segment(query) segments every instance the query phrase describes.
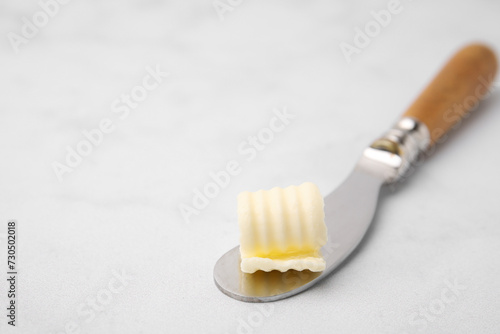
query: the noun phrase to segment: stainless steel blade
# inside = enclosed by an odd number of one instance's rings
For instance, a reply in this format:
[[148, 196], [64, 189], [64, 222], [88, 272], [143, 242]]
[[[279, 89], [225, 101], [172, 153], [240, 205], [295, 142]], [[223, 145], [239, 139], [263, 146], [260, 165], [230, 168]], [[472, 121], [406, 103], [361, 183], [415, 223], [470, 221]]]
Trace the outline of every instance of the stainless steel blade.
[[222, 292], [231, 297], [245, 302], [267, 302], [283, 299], [301, 292], [307, 289], [328, 275], [344, 261], [360, 242], [368, 229], [375, 211], [380, 187], [385, 182], [384, 173], [376, 172], [382, 165], [375, 162], [363, 155], [353, 172], [337, 189], [325, 198], [325, 220], [328, 230], [328, 243], [321, 249], [326, 262], [326, 268], [323, 272], [317, 273], [306, 271], [299, 272], [292, 270], [282, 273], [277, 271], [265, 272], [259, 271], [253, 274], [247, 274], [240, 271], [240, 256], [239, 247], [235, 247], [221, 257], [217, 262], [214, 269], [214, 279], [217, 286]]

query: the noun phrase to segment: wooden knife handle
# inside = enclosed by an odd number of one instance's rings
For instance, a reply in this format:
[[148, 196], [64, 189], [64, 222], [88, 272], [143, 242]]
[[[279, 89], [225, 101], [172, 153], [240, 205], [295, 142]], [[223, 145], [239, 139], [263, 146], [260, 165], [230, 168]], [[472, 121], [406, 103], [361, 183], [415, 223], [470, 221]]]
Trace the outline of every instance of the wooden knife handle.
[[497, 60], [495, 54], [489, 47], [479, 44], [473, 44], [465, 47], [456, 53], [403, 115], [415, 118], [426, 125], [430, 133], [431, 145], [437, 143], [441, 137], [463, 119], [471, 110], [475, 109], [481, 99], [489, 94], [489, 89], [497, 70]]

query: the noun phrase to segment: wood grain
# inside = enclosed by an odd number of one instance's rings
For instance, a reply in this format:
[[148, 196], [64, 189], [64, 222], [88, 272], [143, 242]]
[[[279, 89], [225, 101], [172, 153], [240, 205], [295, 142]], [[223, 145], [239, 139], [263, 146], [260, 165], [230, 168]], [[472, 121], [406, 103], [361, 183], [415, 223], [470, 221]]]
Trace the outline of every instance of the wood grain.
[[415, 118], [426, 124], [430, 132], [432, 145], [438, 142], [441, 137], [466, 116], [468, 112], [475, 109], [482, 98], [489, 95], [489, 89], [497, 70], [497, 60], [495, 54], [489, 47], [479, 44], [473, 44], [465, 47], [456, 53], [408, 109], [403, 116]]

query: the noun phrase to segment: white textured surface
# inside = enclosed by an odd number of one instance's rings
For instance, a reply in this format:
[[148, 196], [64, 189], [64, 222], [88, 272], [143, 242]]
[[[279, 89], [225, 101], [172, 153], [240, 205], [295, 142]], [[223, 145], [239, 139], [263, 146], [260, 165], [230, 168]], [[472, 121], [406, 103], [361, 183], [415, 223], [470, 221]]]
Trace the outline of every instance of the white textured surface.
[[[20, 247], [19, 328], [7, 328], [2, 310], [0, 333], [60, 333], [78, 324], [81, 333], [418, 333], [425, 325], [424, 333], [498, 333], [500, 329], [500, 182], [498, 148], [500, 137], [500, 96], [497, 91], [398, 190], [384, 192], [371, 232], [359, 252], [337, 272], [313, 289], [289, 299], [266, 305], [244, 304], [219, 293], [212, 280], [213, 265], [220, 255], [237, 244], [236, 195], [242, 191], [314, 181], [324, 195], [334, 189], [352, 168], [363, 147], [391, 125], [454, 50], [472, 40], [484, 40], [500, 51], [499, 1], [403, 1], [403, 10], [347, 65], [338, 43], [352, 41], [355, 27], [362, 27], [371, 20], [370, 11], [387, 8], [387, 1], [244, 1], [220, 20], [210, 1], [71, 1], [15, 55], [5, 34], [20, 31], [23, 16], [30, 17], [40, 9], [35, 1], [4, 0], [0, 5], [0, 83], [2, 90], [0, 121], [0, 227], [9, 219], [18, 219]], [[52, 170], [52, 161], [64, 161], [67, 145], [73, 147], [84, 138], [81, 131], [95, 128], [104, 117], [113, 120], [116, 129], [60, 183]], [[230, 181], [188, 225], [182, 217], [178, 205], [191, 203], [194, 188], [201, 189], [211, 181], [210, 172], [223, 170], [231, 159], [240, 164]], [[112, 102], [141, 83], [148, 67], [158, 64], [171, 75], [122, 121], [111, 109]], [[295, 115], [270, 143], [253, 154], [245, 140], [259, 133], [283, 107]], [[119, 270], [133, 276], [117, 293], [109, 293]], [[5, 310], [5, 280], [0, 279], [0, 309]], [[1, 279], [3, 275], [5, 238], [0, 233]], [[466, 288], [453, 292], [446, 286], [455, 282]], [[97, 297], [107, 305], [90, 306]]]

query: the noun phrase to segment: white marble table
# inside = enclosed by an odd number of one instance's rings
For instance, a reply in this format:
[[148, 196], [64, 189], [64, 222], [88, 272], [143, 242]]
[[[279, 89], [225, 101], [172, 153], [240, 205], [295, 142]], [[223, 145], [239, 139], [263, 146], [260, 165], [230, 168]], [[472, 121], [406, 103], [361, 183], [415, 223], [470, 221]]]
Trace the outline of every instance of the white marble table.
[[[43, 13], [39, 3], [8, 0], [0, 2], [0, 83], [2, 90], [0, 121], [0, 257], [0, 333], [496, 333], [500, 332], [500, 187], [498, 144], [500, 140], [500, 95], [497, 91], [396, 191], [384, 191], [372, 230], [360, 251], [336, 273], [310, 291], [280, 302], [259, 305], [237, 302], [219, 292], [212, 281], [212, 269], [219, 256], [238, 243], [235, 199], [238, 192], [311, 181], [317, 183], [325, 196], [343, 180], [367, 144], [391, 125], [453, 52], [470, 41], [483, 40], [500, 52], [499, 1], [403, 1], [398, 5], [388, 1], [142, 1], [70, 1], [56, 5], [43, 0], [52, 16]], [[6, 324], [6, 223], [10, 218], [18, 221], [18, 289], [16, 330]], [[353, 43], [356, 27], [362, 29], [374, 19], [370, 12], [389, 8], [395, 10], [373, 38], [347, 60], [341, 50], [342, 43]], [[185, 220], [179, 208], [192, 204], [194, 194], [212, 182], [211, 174], [230, 168], [231, 175]], [[276, 112], [292, 114], [254, 150], [250, 138], [269, 126]]]

